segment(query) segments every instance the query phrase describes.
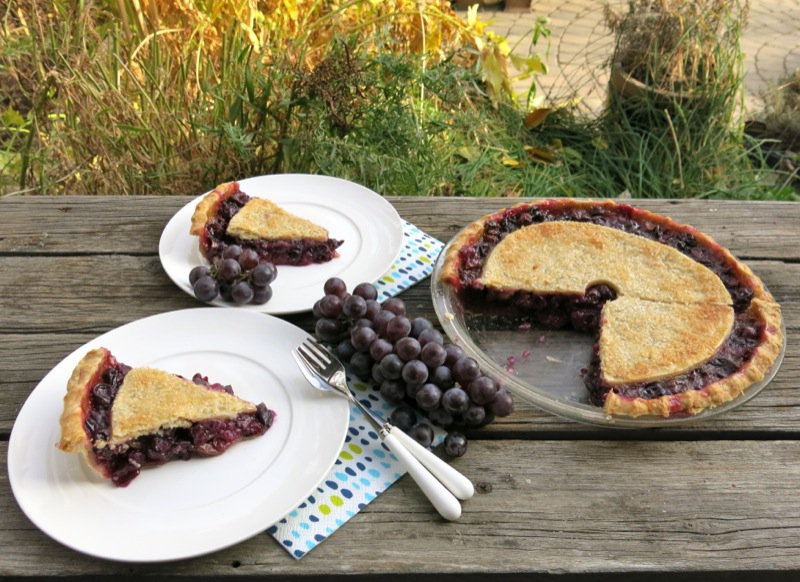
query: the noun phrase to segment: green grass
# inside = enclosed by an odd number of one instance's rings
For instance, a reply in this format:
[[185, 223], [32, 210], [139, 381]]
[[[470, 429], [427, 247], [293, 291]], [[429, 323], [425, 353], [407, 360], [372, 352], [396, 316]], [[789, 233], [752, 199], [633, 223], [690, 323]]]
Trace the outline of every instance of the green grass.
[[[787, 186], [792, 177], [770, 169], [758, 156], [759, 144], [749, 143], [739, 128], [685, 108], [668, 115], [652, 104], [635, 112], [610, 107], [599, 119], [582, 119], [569, 110], [558, 111], [534, 128], [525, 127], [527, 112], [518, 100], [491, 95], [473, 48], [464, 46], [435, 61], [422, 55], [367, 50], [387, 43], [381, 38], [334, 37], [333, 49], [313, 70], [302, 63], [302, 45], [285, 51], [257, 51], [236, 26], [225, 33], [219, 53], [176, 52], [164, 34], [132, 39], [115, 18], [97, 7], [64, 2], [46, 3], [31, 1], [24, 27], [10, 4], [0, 16], [0, 80], [6, 88], [0, 118], [0, 194], [197, 194], [223, 181], [277, 172], [320, 173], [350, 179], [386, 195], [530, 196], [689, 197], [797, 200], [796, 192]], [[373, 34], [391, 34], [387, 27]]]

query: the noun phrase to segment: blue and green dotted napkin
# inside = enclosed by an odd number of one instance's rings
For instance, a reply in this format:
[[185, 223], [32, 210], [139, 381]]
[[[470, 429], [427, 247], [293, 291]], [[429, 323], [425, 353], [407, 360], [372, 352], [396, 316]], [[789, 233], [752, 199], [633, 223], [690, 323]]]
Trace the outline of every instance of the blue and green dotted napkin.
[[[384, 446], [380, 437], [357, 407], [351, 405], [349, 426], [344, 445], [330, 472], [302, 504], [267, 530], [293, 557], [299, 560], [405, 474], [405, 470], [396, 457]], [[401, 292], [429, 276], [444, 244], [410, 223], [405, 222], [403, 244], [399, 255], [390, 268], [375, 284], [379, 292], [378, 300], [383, 301]], [[387, 418], [395, 406], [386, 402], [370, 384], [350, 377], [350, 385], [360, 402], [383, 418]], [[435, 443], [442, 439], [443, 433], [437, 429]]]

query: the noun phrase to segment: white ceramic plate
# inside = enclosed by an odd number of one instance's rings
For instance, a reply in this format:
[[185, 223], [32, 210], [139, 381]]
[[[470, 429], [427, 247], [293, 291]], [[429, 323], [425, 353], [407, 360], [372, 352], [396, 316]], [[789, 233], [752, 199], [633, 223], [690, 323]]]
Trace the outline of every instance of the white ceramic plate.
[[[159, 314], [124, 325], [89, 342], [62, 360], [35, 388], [20, 411], [9, 439], [8, 471], [11, 488], [21, 508], [36, 526], [62, 544], [92, 556], [132, 562], [154, 562], [192, 557], [230, 546], [258, 534], [296, 508], [314, 489], [332, 467], [343, 444], [349, 420], [347, 400], [311, 389], [296, 366], [288, 351], [308, 336], [301, 329], [274, 317], [247, 311], [198, 308]], [[143, 471], [127, 488], [117, 488], [91, 471], [78, 454], [63, 453], [54, 447], [60, 436], [59, 421], [66, 384], [73, 368], [89, 349], [104, 345], [122, 362], [134, 366], [148, 365], [190, 377], [199, 371], [214, 381], [232, 385], [236, 394], [248, 400], [265, 403], [278, 414], [271, 428], [262, 436], [237, 443], [218, 457], [176, 461]]]
[[[279, 174], [244, 179], [239, 181], [241, 189], [250, 196], [268, 198], [289, 211], [325, 227], [332, 238], [345, 241], [338, 249], [339, 257], [325, 263], [298, 267], [278, 266], [278, 276], [272, 285], [273, 295], [267, 304], [236, 307], [274, 314], [284, 314], [308, 311], [323, 294], [323, 284], [330, 277], [341, 277], [350, 288], [362, 282], [373, 282], [386, 272], [400, 252], [403, 238], [403, 223], [395, 208], [376, 192], [346, 180], [321, 175]], [[168, 222], [160, 239], [159, 254], [162, 265], [169, 277], [183, 290], [194, 297], [187, 275], [194, 266], [208, 263], [200, 254], [197, 237], [189, 233], [192, 215], [201, 195], [179, 210]], [[217, 297], [211, 304], [220, 306], [233, 306]]]

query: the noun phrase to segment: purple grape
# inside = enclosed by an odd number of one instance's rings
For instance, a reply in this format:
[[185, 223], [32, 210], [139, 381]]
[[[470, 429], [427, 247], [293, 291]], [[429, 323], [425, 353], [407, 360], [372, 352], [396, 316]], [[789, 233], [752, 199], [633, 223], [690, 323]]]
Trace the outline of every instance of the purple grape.
[[415, 398], [417, 403], [420, 408], [426, 411], [430, 411], [438, 408], [441, 400], [442, 392], [439, 387], [431, 383], [425, 383], [416, 393]]
[[326, 294], [320, 301], [320, 305], [319, 310], [322, 316], [328, 318], [338, 318], [342, 313], [342, 300], [337, 295], [331, 294]]
[[387, 326], [388, 322], [396, 317], [396, 315], [389, 311], [383, 310], [374, 316], [373, 320], [373, 324], [375, 329], [381, 336], [385, 336]]
[[314, 317], [318, 319], [322, 317], [324, 317], [321, 312], [321, 300], [318, 300], [313, 304], [312, 309], [312, 313]]
[[434, 434], [432, 427], [428, 423], [420, 422], [411, 427], [408, 432], [409, 437], [410, 436], [420, 444], [426, 448], [430, 448]]
[[204, 276], [210, 275], [210, 271], [209, 267], [202, 265], [198, 265], [191, 270], [189, 274], [189, 281], [191, 286], [193, 287], [197, 280]]
[[504, 388], [500, 388], [494, 398], [486, 407], [488, 412], [497, 417], [503, 417], [508, 415], [513, 412], [514, 406], [513, 401], [511, 397]]
[[482, 375], [472, 381], [467, 385], [467, 390], [473, 402], [479, 405], [487, 404], [494, 399], [498, 391], [498, 386], [495, 380], [485, 375]]
[[447, 355], [445, 362], [446, 365], [452, 367], [455, 363], [457, 361], [465, 356], [463, 349], [459, 346], [455, 344], [448, 344], [445, 348]]
[[433, 329], [433, 325], [431, 321], [423, 317], [417, 317], [412, 321], [412, 325], [411, 336], [417, 338], [420, 334], [420, 333], [426, 329]]
[[349, 339], [344, 339], [337, 344], [335, 348], [335, 353], [339, 359], [345, 362], [349, 361], [352, 356], [356, 351], [354, 347]]
[[454, 381], [451, 369], [444, 365], [433, 368], [430, 374], [430, 381], [443, 390], [446, 390], [450, 388], [454, 385]]
[[371, 321], [365, 318], [360, 318], [353, 323], [353, 328], [360, 327], [366, 327], [374, 329], [373, 325]]
[[381, 371], [386, 379], [391, 379], [393, 380], [401, 378], [404, 363], [397, 354], [391, 353], [384, 357], [380, 362]]
[[385, 334], [383, 334], [390, 342], [396, 342], [401, 339], [408, 336], [411, 330], [411, 323], [409, 319], [404, 316], [399, 315], [387, 321]]
[[478, 364], [474, 359], [467, 357], [463, 357], [456, 361], [452, 368], [454, 378], [463, 386], [467, 386], [470, 382], [480, 376], [481, 372]]
[[251, 303], [259, 305], [267, 303], [271, 298], [273, 294], [273, 291], [270, 285], [260, 286], [253, 285], [253, 290], [254, 294]]
[[357, 295], [350, 295], [343, 301], [342, 310], [345, 315], [353, 319], [361, 318], [365, 316], [367, 311], [366, 300]]
[[378, 385], [382, 384], [386, 379], [380, 370], [380, 362], [374, 362], [371, 368], [371, 377], [377, 386]]
[[450, 457], [461, 457], [466, 453], [467, 447], [467, 439], [462, 433], [453, 431], [447, 434], [444, 441], [444, 452]]
[[402, 378], [406, 383], [420, 385], [424, 383], [428, 378], [428, 370], [424, 363], [419, 360], [410, 360], [403, 365], [402, 372]]
[[216, 298], [219, 293], [219, 286], [216, 280], [209, 275], [205, 275], [196, 280], [193, 286], [193, 291], [195, 295], [199, 300], [208, 302]]
[[454, 421], [453, 415], [440, 407], [433, 410], [428, 411], [428, 416], [429, 420], [435, 424], [442, 427], [446, 428], [452, 425]]
[[334, 341], [338, 339], [341, 333], [341, 329], [338, 321], [324, 317], [319, 319], [318, 319], [315, 325], [315, 334], [317, 338], [323, 341], [328, 342]]
[[258, 254], [255, 250], [250, 248], [245, 248], [238, 257], [238, 261], [240, 264], [243, 270], [251, 270], [255, 268], [259, 263], [260, 258]]
[[406, 307], [404, 301], [396, 297], [388, 299], [382, 304], [382, 308], [395, 314], [403, 316], [406, 314]]
[[254, 285], [263, 286], [271, 284], [277, 276], [277, 268], [271, 263], [264, 262], [257, 265], [253, 270], [251, 274], [251, 278]]
[[458, 387], [453, 387], [443, 393], [441, 401], [441, 405], [444, 409], [452, 414], [460, 414], [464, 412], [468, 409], [470, 402], [468, 394], [462, 389]]
[[366, 300], [376, 300], [378, 293], [376, 287], [370, 283], [360, 283], [355, 287], [352, 294], [361, 297]]
[[405, 432], [408, 432], [413, 425], [417, 422], [417, 415], [414, 409], [409, 405], [405, 404], [401, 404], [395, 408], [390, 415], [389, 420], [392, 424], [396, 426]]
[[486, 412], [484, 407], [473, 403], [463, 414], [463, 420], [469, 425], [478, 426], [482, 424], [486, 417]]
[[405, 383], [405, 393], [408, 398], [415, 401], [417, 392], [422, 388], [422, 384], [417, 384]]
[[231, 298], [236, 305], [243, 305], [250, 302], [254, 296], [254, 292], [252, 286], [245, 281], [239, 281], [232, 286], [231, 291]]
[[381, 338], [376, 338], [371, 344], [369, 350], [370, 354], [374, 360], [379, 361], [389, 354], [393, 352], [393, 345], [388, 341]]
[[335, 295], [342, 299], [343, 299], [347, 291], [346, 283], [340, 278], [336, 277], [332, 277], [325, 281], [323, 288], [325, 295]]
[[232, 259], [237, 260], [243, 251], [242, 247], [236, 244], [232, 244], [225, 247], [221, 254], [223, 259]]
[[353, 329], [350, 335], [351, 342], [354, 348], [359, 352], [368, 352], [373, 341], [377, 339], [377, 333], [372, 329], [368, 327], [358, 327]]
[[231, 283], [241, 274], [242, 268], [236, 259], [226, 258], [219, 263], [218, 276], [221, 281]]
[[349, 363], [350, 370], [359, 378], [363, 380], [367, 380], [371, 377], [371, 373], [373, 362], [368, 353], [356, 351], [352, 356]]
[[440, 332], [432, 328], [421, 331], [417, 339], [423, 347], [428, 343], [433, 342], [442, 345], [444, 344], [444, 338]]
[[366, 300], [366, 305], [367, 309], [365, 315], [364, 315], [367, 319], [374, 320], [376, 315], [382, 311], [380, 303], [374, 300]]
[[419, 356], [421, 349], [419, 342], [415, 339], [410, 337], [405, 337], [396, 342], [395, 346], [395, 350], [402, 360], [406, 362], [415, 359]]
[[397, 404], [402, 402], [405, 397], [405, 387], [403, 382], [399, 380], [384, 380], [380, 385], [379, 392], [388, 402]]
[[420, 358], [429, 368], [435, 368], [443, 365], [446, 359], [446, 352], [443, 346], [437, 343], [429, 342], [422, 347], [420, 354]]

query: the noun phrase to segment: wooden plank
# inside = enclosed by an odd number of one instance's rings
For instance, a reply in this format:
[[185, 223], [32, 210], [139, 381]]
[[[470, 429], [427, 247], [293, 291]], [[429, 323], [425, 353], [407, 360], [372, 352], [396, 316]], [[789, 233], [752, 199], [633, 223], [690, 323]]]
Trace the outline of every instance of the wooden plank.
[[[203, 306], [177, 288], [164, 273], [156, 257], [99, 255], [91, 257], [56, 257], [50, 256], [0, 257], [0, 373], [3, 389], [0, 393], [0, 435], [8, 433], [24, 400], [49, 369], [69, 353], [97, 335], [134, 320], [170, 310]], [[754, 400], [741, 408], [712, 422], [685, 429], [706, 431], [723, 430], [738, 431], [794, 432], [800, 429], [800, 408], [796, 380], [800, 366], [800, 353], [790, 348], [800, 340], [800, 299], [795, 291], [800, 277], [800, 264], [785, 264], [773, 261], [755, 261], [751, 265], [764, 279], [783, 306], [789, 348], [780, 371], [768, 388]], [[477, 432], [538, 430], [575, 430], [575, 424], [561, 421], [517, 399], [517, 413]], [[409, 313], [434, 319], [427, 280], [403, 294]], [[314, 320], [308, 313], [285, 317], [291, 322], [310, 331]], [[106, 279], [95, 274], [114, 273], [120, 274]], [[26, 289], [21, 309], [19, 289]]]
[[[472, 573], [588, 574], [624, 572], [711, 573], [729, 571], [740, 573], [727, 579], [752, 579], [752, 570], [787, 574], [800, 572], [800, 473], [798, 441], [631, 442], [593, 441], [506, 441], [474, 443], [456, 465], [476, 482], [478, 495], [464, 505], [463, 518], [454, 524], [440, 521], [411, 479], [406, 476], [300, 561], [295, 561], [266, 533], [208, 556], [172, 563], [144, 565], [114, 563], [82, 556], [49, 539], [29, 522], [11, 496], [6, 474], [0, 475], [0, 509], [5, 517], [0, 523], [0, 574], [33, 576], [104, 575], [280, 576], [371, 574], [377, 576], [398, 572], [434, 575], [447, 572], [465, 575]], [[0, 462], [6, 466], [7, 443], [0, 443]]]
[[[0, 199], [0, 253], [156, 253], [161, 232], [171, 216], [194, 197], [95, 197], [91, 196], [47, 197], [22, 196]], [[794, 260], [800, 259], [800, 204], [785, 202], [712, 201], [692, 200], [648, 200], [631, 201], [635, 205], [669, 215], [681, 222], [692, 224], [705, 231], [738, 256], [749, 258], [768, 258]], [[520, 199], [498, 198], [431, 198], [387, 197], [395, 206], [402, 217], [444, 241], [449, 240], [460, 228], [484, 214], [517, 203]]]

